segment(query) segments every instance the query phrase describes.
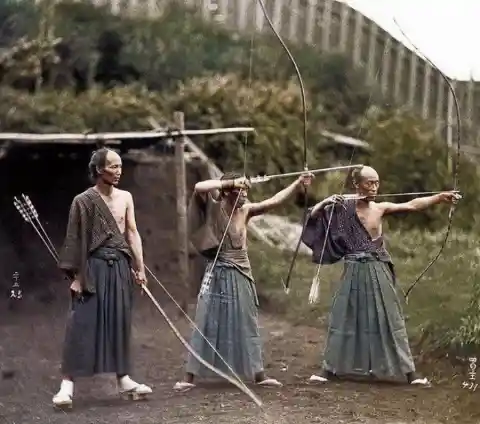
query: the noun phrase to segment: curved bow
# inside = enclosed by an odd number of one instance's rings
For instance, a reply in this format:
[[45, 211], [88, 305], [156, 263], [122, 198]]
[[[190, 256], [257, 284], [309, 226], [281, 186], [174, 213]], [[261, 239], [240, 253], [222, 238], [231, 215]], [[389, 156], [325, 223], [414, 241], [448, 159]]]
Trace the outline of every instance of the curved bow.
[[[453, 190], [458, 192], [458, 181], [461, 145], [461, 125], [460, 110], [457, 96], [454, 88], [451, 82], [447, 76], [425, 55], [419, 49], [409, 38], [402, 29], [394, 17], [394, 21], [400, 31], [405, 38], [418, 53], [440, 74], [447, 85], [453, 97], [456, 111], [457, 131], [456, 143], [457, 147], [456, 152], [456, 162], [453, 166]], [[447, 243], [451, 230], [455, 208], [455, 204], [452, 204], [449, 211], [448, 218], [448, 223], [444, 238], [440, 247], [437, 253], [434, 257], [409, 287], [405, 293], [405, 300], [408, 304], [408, 296], [413, 289], [420, 280], [436, 262], [440, 257]]]
[[[200, 332], [209, 345], [219, 357], [227, 366], [228, 370], [236, 377], [234, 378], [213, 366], [202, 358], [191, 346], [184, 338], [165, 312], [156, 299], [144, 284], [142, 288], [162, 315], [167, 323], [170, 327], [175, 335], [186, 349], [203, 365], [238, 388], [248, 396], [260, 407], [263, 405], [261, 400], [256, 395], [256, 394], [245, 385], [233, 370], [229, 364], [223, 359], [207, 338], [203, 335], [190, 317], [184, 312], [185, 315], [190, 323], [196, 330]], [[146, 265], [145, 268], [170, 298], [179, 309], [183, 312], [183, 310], [174, 298], [160, 281]]]
[[[304, 141], [303, 160], [303, 165], [304, 171], [308, 171], [307, 148], [307, 128], [308, 124], [307, 119], [307, 110], [305, 90], [303, 79], [298, 66], [291, 52], [279, 33], [276, 29], [267, 11], [264, 0], [257, 0], [268, 23], [273, 32], [292, 63], [299, 81], [303, 110], [303, 122], [304, 126], [303, 137]], [[302, 240], [301, 241], [301, 234], [295, 248], [294, 253], [284, 285], [285, 292], [288, 293], [292, 274], [299, 251]], [[305, 185], [304, 190], [305, 201], [304, 206], [303, 220], [304, 224], [302, 230], [302, 235], [307, 221], [308, 207], [307, 188]]]
[[[193, 356], [203, 365], [238, 388], [255, 402], [260, 408], [263, 405], [261, 400], [246, 385], [200, 330], [167, 289], [145, 264], [145, 268], [184, 315], [194, 328], [205, 340], [222, 362], [224, 362], [228, 370], [232, 373], [233, 377], [216, 368], [200, 357], [191, 346], [183, 337], [180, 332], [175, 326], [159, 303], [146, 286], [142, 284], [142, 289], [149, 297], [157, 309], [162, 315], [174, 334]], [[14, 205], [24, 220], [32, 226], [55, 261], [58, 263], [59, 258], [58, 253], [52, 241], [40, 221], [38, 213], [35, 207], [28, 196], [22, 195], [23, 199], [21, 200], [14, 198]]]
[[[200, 330], [195, 323], [183, 309], [160, 281], [153, 273], [152, 271], [145, 266], [146, 269], [169, 297], [179, 309], [193, 327], [207, 343], [212, 350], [225, 365], [232, 376], [230, 376], [221, 370], [215, 367], [203, 359], [184, 338], [150, 292], [145, 291], [164, 318], [176, 336], [182, 344], [192, 355], [198, 361], [207, 368], [226, 380], [235, 386], [252, 399], [255, 404], [263, 409], [263, 404], [259, 397], [246, 385], [208, 339]], [[239, 200], [242, 193], [240, 191], [236, 198], [218, 246], [213, 260], [210, 266], [207, 266], [202, 282], [200, 292], [207, 292], [213, 278], [213, 273], [226, 238]], [[247, 151], [248, 135], [245, 135], [244, 144], [244, 176], [246, 176], [247, 168]], [[251, 82], [253, 45], [254, 39], [252, 35], [250, 53], [249, 79]]]

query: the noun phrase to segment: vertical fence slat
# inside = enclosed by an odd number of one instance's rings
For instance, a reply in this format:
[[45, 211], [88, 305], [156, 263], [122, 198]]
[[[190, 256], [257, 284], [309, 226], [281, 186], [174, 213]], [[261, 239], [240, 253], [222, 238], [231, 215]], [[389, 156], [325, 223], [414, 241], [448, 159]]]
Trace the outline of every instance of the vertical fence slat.
[[436, 130], [439, 135], [443, 131], [444, 125], [444, 112], [445, 82], [442, 76], [437, 72], [437, 81], [438, 79], [437, 88], [438, 92], [437, 93], [436, 116]]
[[386, 37], [385, 42], [384, 53], [382, 57], [381, 74], [381, 90], [384, 95], [388, 95], [389, 91], [391, 91], [389, 86], [391, 62], [392, 60], [392, 37]]
[[298, 23], [300, 11], [299, 2], [301, 0], [292, 0], [290, 5], [290, 9], [291, 13], [290, 12], [289, 29], [289, 39], [293, 41], [298, 41], [298, 34], [297, 36], [298, 28]]
[[262, 32], [264, 27], [265, 22], [265, 17], [262, 9], [258, 1], [256, 1], [255, 8], [255, 27], [257, 31]]
[[248, 7], [250, 2], [249, 0], [237, 0], [237, 18], [236, 23], [239, 30], [244, 30], [247, 26], [248, 11]]
[[322, 50], [326, 52], [330, 51], [330, 37], [331, 31], [333, 0], [324, 0], [324, 4], [322, 20]]
[[354, 40], [353, 57], [353, 61], [356, 65], [360, 65], [362, 57], [361, 56], [363, 33], [363, 22], [364, 18], [362, 14], [355, 10], [355, 19]]
[[429, 62], [425, 61], [424, 64], [425, 69], [424, 74], [423, 86], [422, 105], [422, 117], [426, 120], [429, 116], [430, 96], [432, 67], [431, 67]]
[[404, 65], [405, 49], [406, 49], [404, 45], [400, 43], [397, 43], [397, 52], [398, 50], [397, 58], [397, 62], [395, 66], [396, 72], [395, 70], [394, 87], [394, 97], [395, 101], [399, 102], [401, 94], [401, 85], [403, 74]]
[[413, 109], [415, 105], [416, 84], [417, 74], [417, 65], [418, 57], [416, 53], [411, 50], [410, 49], [409, 54], [410, 64], [408, 78], [409, 78], [408, 91], [408, 100], [407, 102], [409, 107]]
[[273, 14], [272, 21], [276, 30], [280, 32], [282, 28], [282, 20], [283, 4], [284, 0], [275, 0], [274, 3]]
[[317, 0], [309, 0], [307, 8], [306, 25], [305, 41], [309, 44], [313, 44], [314, 40], [314, 35], [315, 27], [317, 16]]
[[349, 26], [349, 16], [351, 8], [345, 3], [341, 3], [341, 10], [340, 37], [340, 51], [342, 52], [346, 52], [347, 50], [348, 28]]
[[366, 77], [368, 83], [373, 83], [375, 76], [375, 71], [376, 65], [375, 60], [378, 31], [379, 29], [375, 22], [370, 21], [368, 26], [369, 40], [368, 56], [367, 63], [367, 68]]

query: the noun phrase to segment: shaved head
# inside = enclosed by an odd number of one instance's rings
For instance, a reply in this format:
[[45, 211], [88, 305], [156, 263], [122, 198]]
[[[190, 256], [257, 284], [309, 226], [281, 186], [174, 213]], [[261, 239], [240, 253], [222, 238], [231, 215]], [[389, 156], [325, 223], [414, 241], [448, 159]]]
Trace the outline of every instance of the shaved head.
[[109, 185], [117, 185], [121, 175], [122, 161], [118, 153], [108, 148], [100, 148], [92, 154], [89, 164], [89, 174], [92, 183], [96, 183], [100, 178], [105, 183]]
[[362, 195], [367, 196], [367, 199], [373, 200], [373, 199], [377, 193], [379, 186], [379, 176], [375, 169], [366, 165], [361, 168], [355, 169], [352, 173], [352, 177], [353, 183], [356, 189], [358, 194]]
[[112, 150], [108, 149], [106, 156], [106, 161], [105, 165], [111, 164], [116, 162], [120, 162], [121, 164], [121, 159], [120, 155], [116, 152]]
[[379, 179], [379, 175], [378, 174], [374, 168], [367, 166], [365, 166], [360, 169], [359, 175], [361, 179], [368, 178], [372, 178]]

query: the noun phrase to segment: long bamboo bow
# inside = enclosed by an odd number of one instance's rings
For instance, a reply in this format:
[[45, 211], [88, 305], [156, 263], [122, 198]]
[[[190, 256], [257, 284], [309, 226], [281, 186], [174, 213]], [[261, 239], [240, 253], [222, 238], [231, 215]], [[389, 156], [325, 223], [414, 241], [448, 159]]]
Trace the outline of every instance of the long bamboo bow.
[[[261, 408], [263, 404], [259, 397], [250, 389], [246, 385], [234, 371], [231, 367], [199, 329], [191, 319], [183, 310], [174, 298], [160, 281], [146, 265], [145, 268], [179, 309], [181, 310], [192, 325], [207, 342], [216, 354], [225, 364], [228, 370], [232, 373], [233, 377], [218, 369], [203, 359], [190, 345], [184, 338], [156, 299], [146, 285], [142, 285], [142, 290], [146, 293], [165, 320], [175, 335], [186, 349], [203, 365], [238, 388], [255, 402]], [[31, 225], [43, 243], [54, 260], [58, 263], [58, 254], [56, 249], [40, 220], [38, 212], [28, 196], [22, 195], [22, 200], [14, 197], [14, 205], [24, 220]]]
[[[459, 105], [455, 90], [451, 82], [447, 76], [424, 54], [420, 50], [410, 39], [403, 30], [395, 18], [394, 19], [395, 23], [405, 38], [417, 52], [421, 56], [440, 74], [446, 83], [453, 97], [456, 111], [457, 131], [456, 143], [457, 147], [456, 152], [456, 162], [453, 166], [453, 191], [458, 191], [459, 183], [460, 151], [461, 153], [461, 122]], [[438, 252], [425, 268], [413, 282], [405, 292], [405, 300], [408, 304], [408, 296], [415, 286], [436, 262], [440, 257], [448, 241], [452, 226], [454, 212], [456, 204], [452, 204], [449, 211], [448, 218], [448, 223], [444, 238]]]

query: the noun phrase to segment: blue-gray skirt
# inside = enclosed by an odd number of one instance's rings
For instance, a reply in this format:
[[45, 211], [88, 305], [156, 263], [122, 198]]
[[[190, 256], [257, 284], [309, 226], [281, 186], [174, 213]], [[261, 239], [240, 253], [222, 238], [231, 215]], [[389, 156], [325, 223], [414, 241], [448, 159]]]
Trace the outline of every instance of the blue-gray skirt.
[[[195, 321], [196, 325], [205, 338], [195, 329], [192, 334], [191, 345], [202, 358], [212, 365], [228, 374], [232, 374], [224, 362], [215, 351], [215, 349], [234, 371], [238, 375], [252, 380], [258, 372], [263, 371], [262, 347], [258, 324], [258, 299], [254, 282], [233, 265], [225, 262], [218, 261], [212, 273], [211, 282], [207, 288], [204, 283], [198, 297]], [[186, 367], [186, 371], [196, 376], [207, 377], [217, 376], [200, 363], [189, 353]], [[211, 262], [206, 267], [206, 274], [211, 271]]]

